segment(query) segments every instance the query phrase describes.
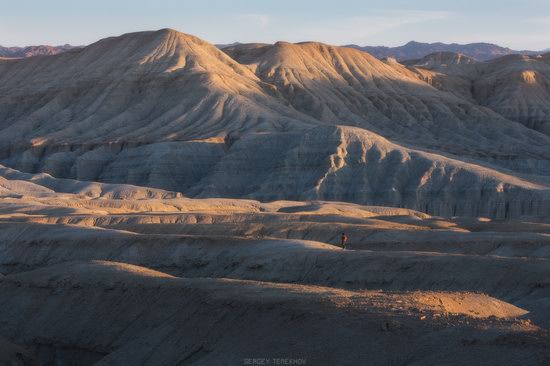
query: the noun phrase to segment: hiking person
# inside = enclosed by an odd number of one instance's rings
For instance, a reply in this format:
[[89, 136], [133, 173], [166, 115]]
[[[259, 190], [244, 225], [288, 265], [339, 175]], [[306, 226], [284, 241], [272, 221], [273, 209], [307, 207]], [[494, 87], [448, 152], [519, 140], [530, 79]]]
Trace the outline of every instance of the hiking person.
[[346, 249], [346, 242], [347, 244], [348, 239], [347, 235], [343, 232], [342, 233], [340, 239], [341, 245], [343, 249]]

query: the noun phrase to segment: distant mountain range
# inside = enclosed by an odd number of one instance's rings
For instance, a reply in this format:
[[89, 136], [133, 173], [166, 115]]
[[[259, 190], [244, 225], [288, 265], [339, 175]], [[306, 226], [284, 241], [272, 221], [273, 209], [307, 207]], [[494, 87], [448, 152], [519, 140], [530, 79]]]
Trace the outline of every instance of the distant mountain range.
[[[550, 52], [550, 48], [542, 51], [519, 50], [519, 51], [489, 43], [454, 44], [448, 44], [439, 42], [435, 43], [424, 43], [412, 41], [404, 45], [397, 47], [375, 46], [360, 46], [352, 44], [343, 46], [367, 52], [380, 59], [391, 57], [395, 58], [400, 61], [409, 60], [419, 60], [430, 54], [442, 52], [450, 52], [462, 54], [478, 61], [484, 61], [507, 55], [514, 54], [536, 55]], [[82, 46], [75, 46], [68, 44], [57, 46], [44, 45], [20, 47], [6, 47], [0, 46], [0, 58], [23, 58], [44, 55], [52, 55], [62, 53]], [[242, 43], [237, 42], [229, 44], [217, 44], [216, 47], [220, 49], [239, 45]]]
[[46, 55], [52, 55], [61, 53], [79, 47], [66, 44], [67, 45], [56, 46], [40, 45], [36, 46], [18, 47], [4, 47], [0, 46], [0, 58], [23, 58], [35, 56]]
[[229, 47], [237, 46], [243, 44], [239, 42], [232, 42], [234, 43], [226, 44], [215, 44], [215, 46], [219, 49], [223, 49]]
[[467, 56], [479, 61], [484, 61], [512, 54], [519, 54], [534, 55], [548, 52], [548, 50], [542, 51], [535, 51], [523, 50], [519, 51], [489, 43], [454, 44], [436, 43], [423, 43], [412, 41], [404, 45], [397, 47], [375, 46], [368, 46], [346, 45], [345, 47], [353, 48], [367, 52], [380, 59], [392, 57], [398, 60], [420, 59], [430, 54], [440, 52], [448, 52], [459, 53]]

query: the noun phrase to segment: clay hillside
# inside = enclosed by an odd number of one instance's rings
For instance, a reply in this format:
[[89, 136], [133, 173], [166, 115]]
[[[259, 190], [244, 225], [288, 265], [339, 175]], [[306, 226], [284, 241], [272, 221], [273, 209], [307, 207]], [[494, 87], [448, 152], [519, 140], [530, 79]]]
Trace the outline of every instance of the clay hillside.
[[406, 61], [380, 60], [363, 51], [318, 43], [232, 44], [221, 49], [194, 36], [165, 29], [104, 39], [87, 47], [54, 55], [0, 60], [0, 365], [28, 366], [105, 365], [339, 365], [550, 365], [550, 57], [511, 56], [485, 62], [458, 53], [440, 52]]
[[445, 54], [405, 65], [392, 60], [382, 61], [362, 51], [316, 43], [239, 44], [220, 49], [196, 37], [167, 29], [104, 39], [87, 47], [51, 56], [0, 61], [0, 163], [28, 173], [44, 172], [58, 178], [138, 185], [179, 192], [190, 197], [226, 197], [259, 199], [330, 200], [408, 208], [432, 214], [448, 216], [482, 216], [503, 218], [549, 214], [550, 134], [548, 127], [548, 80], [550, 69], [548, 57], [509, 56], [485, 63]]

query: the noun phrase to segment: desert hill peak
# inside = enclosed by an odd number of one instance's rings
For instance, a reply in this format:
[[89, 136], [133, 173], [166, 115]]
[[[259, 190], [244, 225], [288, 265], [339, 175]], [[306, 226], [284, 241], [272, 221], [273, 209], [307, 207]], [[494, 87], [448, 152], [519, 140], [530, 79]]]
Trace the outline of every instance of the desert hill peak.
[[28, 106], [11, 104], [15, 98], [3, 106], [2, 111], [13, 110], [3, 121], [4, 133], [0, 140], [29, 141], [33, 146], [55, 143], [73, 144], [101, 142], [177, 140], [223, 136], [232, 131], [263, 130], [279, 129], [291, 124], [299, 129], [309, 122], [307, 117], [287, 107], [273, 96], [273, 88], [260, 81], [250, 69], [240, 64], [211, 44], [196, 37], [168, 29], [158, 31], [138, 32], [104, 39], [77, 51], [43, 58], [32, 58], [0, 62], [0, 95], [23, 96], [38, 109], [32, 118], [13, 124], [25, 111]]
[[[511, 212], [520, 213], [527, 201], [546, 195], [550, 137], [501, 116], [476, 99], [495, 86], [471, 88], [467, 76], [486, 63], [474, 63], [465, 57], [444, 53], [434, 55], [435, 64], [452, 61], [458, 76], [446, 72], [382, 61], [364, 52], [317, 42], [233, 45], [222, 50], [199, 38], [169, 29], [132, 33], [99, 41], [82, 49], [58, 55], [0, 62], [0, 164], [26, 172], [43, 172], [59, 178], [143, 185], [196, 196], [251, 197], [261, 199], [328, 199], [416, 208], [433, 213], [506, 216]], [[523, 84], [533, 90], [544, 84], [544, 62], [534, 58], [522, 61], [526, 65], [540, 63], [534, 71], [513, 76], [530, 82]], [[440, 90], [438, 83], [430, 83], [424, 74], [434, 79], [453, 76], [463, 89]], [[494, 64], [495, 70], [512, 76], [510, 69]], [[531, 206], [522, 212], [539, 213], [542, 208]], [[512, 199], [519, 201], [506, 207], [502, 201]], [[435, 197], [442, 202], [426, 206]], [[477, 197], [484, 197], [478, 206]]]

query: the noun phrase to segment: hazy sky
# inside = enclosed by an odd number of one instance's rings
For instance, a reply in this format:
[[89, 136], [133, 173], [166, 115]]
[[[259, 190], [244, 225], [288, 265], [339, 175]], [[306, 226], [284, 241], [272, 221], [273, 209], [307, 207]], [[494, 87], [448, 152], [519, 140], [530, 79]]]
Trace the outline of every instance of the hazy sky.
[[101, 38], [134, 31], [158, 29], [168, 27], [196, 35], [213, 43], [248, 42], [300, 41], [313, 40], [333, 44], [383, 45], [394, 46], [413, 40], [428, 42], [436, 41], [465, 43], [481, 41], [491, 42], [517, 49], [550, 49], [550, 0], [315, 0], [190, 0], [0, 0], [0, 45], [6, 46], [40, 44], [89, 44]]

